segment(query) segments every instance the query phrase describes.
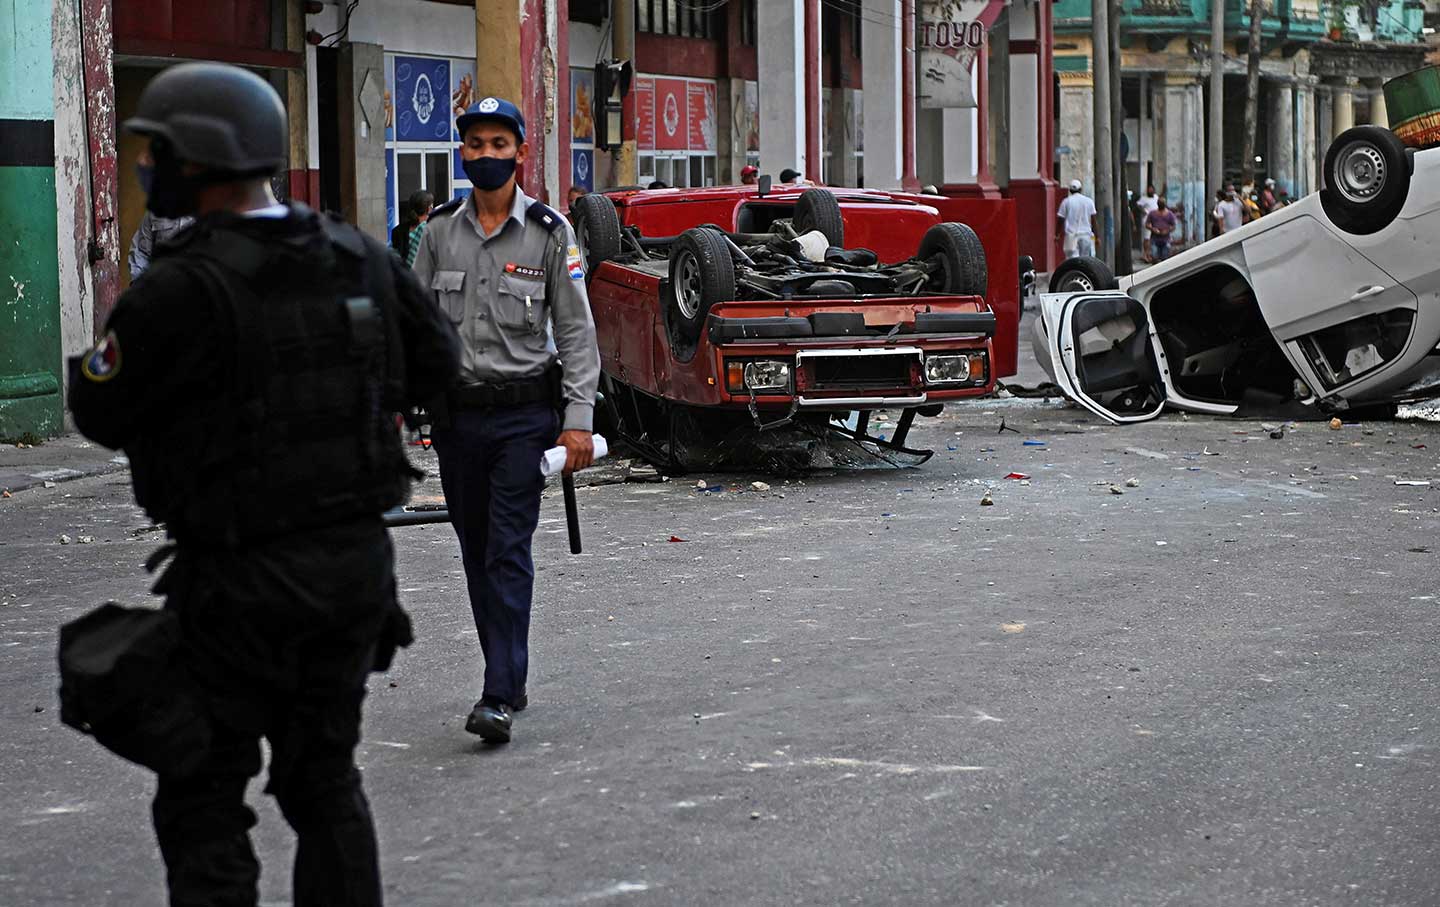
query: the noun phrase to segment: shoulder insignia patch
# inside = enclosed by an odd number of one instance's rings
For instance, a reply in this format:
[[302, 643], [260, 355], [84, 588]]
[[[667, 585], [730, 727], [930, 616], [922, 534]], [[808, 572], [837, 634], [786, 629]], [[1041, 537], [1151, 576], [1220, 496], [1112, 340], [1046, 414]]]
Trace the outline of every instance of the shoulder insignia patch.
[[82, 374], [90, 381], [100, 383], [110, 380], [119, 372], [121, 364], [121, 354], [118, 339], [114, 332], [110, 331], [85, 357], [81, 366]]
[[581, 257], [577, 246], [571, 244], [567, 249], [567, 269], [569, 277], [573, 280], [583, 280], [585, 276]]

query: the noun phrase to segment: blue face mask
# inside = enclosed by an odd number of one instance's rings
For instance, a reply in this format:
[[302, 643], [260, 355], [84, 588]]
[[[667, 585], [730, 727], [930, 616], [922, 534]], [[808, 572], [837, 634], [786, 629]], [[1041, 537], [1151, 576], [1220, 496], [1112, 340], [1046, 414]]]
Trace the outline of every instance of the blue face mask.
[[502, 187], [513, 177], [517, 164], [515, 157], [504, 158], [483, 157], [472, 160], [465, 160], [462, 164], [464, 172], [477, 190], [484, 191], [493, 191]]
[[153, 165], [144, 165], [136, 163], [136, 169], [137, 179], [142, 190], [148, 197], [152, 190], [155, 169]]

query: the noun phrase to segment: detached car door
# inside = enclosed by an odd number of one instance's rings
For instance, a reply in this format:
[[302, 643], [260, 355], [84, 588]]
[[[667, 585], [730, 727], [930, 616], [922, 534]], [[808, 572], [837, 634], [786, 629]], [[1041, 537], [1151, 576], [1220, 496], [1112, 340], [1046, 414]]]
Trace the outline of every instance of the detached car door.
[[1149, 317], [1143, 305], [1121, 291], [1104, 292], [1042, 295], [1040, 316], [1053, 377], [1070, 398], [1103, 418], [1118, 423], [1134, 423], [1156, 418], [1164, 408], [1166, 396], [1161, 376], [1162, 365], [1150, 336]]

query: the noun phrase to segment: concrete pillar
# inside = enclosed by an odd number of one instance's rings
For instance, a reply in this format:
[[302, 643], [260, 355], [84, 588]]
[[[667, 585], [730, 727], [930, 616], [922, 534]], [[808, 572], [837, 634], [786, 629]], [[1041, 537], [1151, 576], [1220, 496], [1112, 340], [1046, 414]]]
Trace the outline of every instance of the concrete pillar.
[[[1323, 155], [1333, 141], [1335, 135], [1334, 124], [1335, 87], [1328, 83], [1319, 83], [1315, 89], [1315, 105], [1316, 149], [1318, 155]], [[1312, 184], [1318, 189], [1318, 183]]]
[[384, 74], [383, 47], [377, 44], [346, 42], [341, 45], [339, 65], [339, 148], [342, 214], [349, 221], [383, 242], [388, 241], [388, 219], [386, 205], [385, 137], [383, 104]]
[[[80, 9], [71, 0], [54, 0], [52, 22], [55, 193], [53, 198], [57, 219], [58, 294], [62, 359], [80, 354], [95, 342], [94, 317], [94, 285], [87, 254], [90, 188]], [[61, 381], [68, 381], [68, 369], [60, 369]]]
[[858, 177], [855, 138], [851, 133], [853, 90], [842, 88], [826, 89], [826, 104], [831, 112], [829, 118], [830, 126], [824, 138], [824, 146], [830, 153], [828, 166], [829, 174], [825, 181], [828, 185], [852, 187], [856, 186]]
[[987, 97], [984, 141], [987, 145], [985, 158], [993, 181], [999, 188], [1007, 186], [1010, 179], [1010, 146], [1013, 140], [1010, 134], [1011, 68], [1010, 45], [1011, 31], [1009, 10], [1004, 10], [988, 34], [985, 49], [988, 53], [987, 74]]
[[1165, 180], [1167, 184], [1167, 201], [1183, 218], [1181, 232], [1187, 245], [1203, 241], [1210, 208], [1205, 187], [1206, 173], [1205, 109], [1202, 85], [1192, 76], [1166, 75], [1165, 94]]
[[[492, 96], [506, 98], [519, 105], [523, 96], [521, 30], [517, 25], [521, 21], [525, 0], [475, 0], [476, 26], [476, 51], [477, 61], [475, 91], [477, 98]], [[500, 27], [507, 24], [512, 27]]]
[[1333, 125], [1334, 135], [1337, 136], [1355, 125], [1354, 118], [1353, 104], [1355, 87], [1358, 83], [1358, 79], [1351, 77], [1346, 77], [1341, 79], [1335, 87], [1334, 100]]
[[900, 26], [901, 3], [897, 0], [864, 0], [861, 16], [862, 44], [862, 82], [865, 87], [862, 120], [865, 143], [864, 177], [867, 187], [886, 189], [900, 188], [903, 173], [902, 154], [902, 85], [900, 77], [902, 47]]
[[1296, 86], [1296, 116], [1297, 158], [1295, 187], [1291, 191], [1292, 198], [1297, 199], [1309, 194], [1316, 188], [1317, 144], [1317, 110], [1315, 85], [1313, 80], [1302, 79]]
[[1087, 73], [1073, 73], [1063, 72], [1061, 76], [1060, 105], [1057, 144], [1061, 150], [1059, 161], [1059, 181], [1063, 192], [1072, 179], [1079, 179], [1084, 184], [1086, 193], [1093, 196], [1093, 86]]
[[1293, 195], [1296, 191], [1295, 178], [1296, 149], [1294, 111], [1294, 91], [1292, 79], [1271, 80], [1269, 93], [1270, 105], [1268, 128], [1269, 144], [1266, 169], [1269, 177], [1276, 180], [1277, 190], [1282, 189]]
[[1369, 81], [1367, 87], [1369, 92], [1370, 112], [1370, 123], [1388, 128], [1390, 124], [1383, 89], [1383, 81], [1378, 79]]
[[819, 162], [806, 162], [804, 51], [804, 0], [769, 0], [757, 5], [759, 91], [761, 148], [761, 172], [777, 175], [786, 168], [796, 169], [809, 178], [819, 179]]

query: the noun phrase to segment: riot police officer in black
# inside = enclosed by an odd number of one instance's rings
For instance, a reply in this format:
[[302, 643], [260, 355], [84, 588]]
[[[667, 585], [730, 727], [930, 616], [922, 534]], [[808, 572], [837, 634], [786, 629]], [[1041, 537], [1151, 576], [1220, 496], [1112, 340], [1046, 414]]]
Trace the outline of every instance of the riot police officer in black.
[[386, 248], [354, 228], [273, 198], [268, 178], [287, 161], [288, 131], [281, 99], [266, 81], [237, 67], [186, 63], [155, 76], [125, 128], [148, 138], [156, 165], [146, 181], [149, 209], [159, 216], [196, 215], [196, 224], [159, 249], [150, 268], [118, 301], [99, 345], [72, 363], [70, 402], [77, 427], [91, 439], [128, 454], [138, 502], [173, 540], [150, 565], [174, 554], [155, 589], [180, 616], [182, 662], [212, 721], [212, 744], [200, 768], [182, 777], [160, 774], [152, 811], [173, 905], [255, 905], [259, 867], [246, 834], [257, 818], [243, 801], [247, 781], [261, 770], [261, 737], [271, 746], [268, 786], [298, 838], [293, 881], [295, 905], [378, 905], [382, 901], [375, 831], [355, 761], [366, 678], [409, 640], [409, 625], [397, 602], [392, 549], [381, 514], [405, 499], [412, 479], [393, 414], [443, 391], [458, 374], [459, 340], [430, 295]]

